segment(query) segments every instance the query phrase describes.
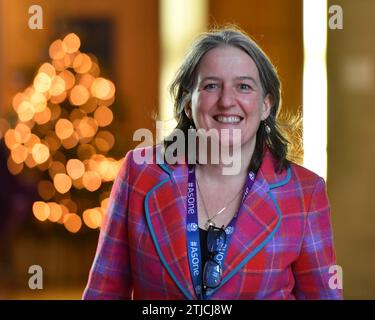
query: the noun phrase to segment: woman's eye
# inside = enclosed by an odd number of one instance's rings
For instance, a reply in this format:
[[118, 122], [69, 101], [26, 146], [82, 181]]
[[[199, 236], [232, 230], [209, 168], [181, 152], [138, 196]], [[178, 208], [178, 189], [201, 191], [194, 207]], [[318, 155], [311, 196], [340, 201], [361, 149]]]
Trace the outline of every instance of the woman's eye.
[[207, 90], [214, 89], [215, 89], [219, 86], [215, 83], [208, 83], [210, 84], [206, 84], [204, 87], [204, 89], [209, 89]]
[[239, 88], [242, 90], [250, 90], [251, 88], [251, 86], [247, 84], [243, 84], [245, 83], [241, 84], [240, 83]]

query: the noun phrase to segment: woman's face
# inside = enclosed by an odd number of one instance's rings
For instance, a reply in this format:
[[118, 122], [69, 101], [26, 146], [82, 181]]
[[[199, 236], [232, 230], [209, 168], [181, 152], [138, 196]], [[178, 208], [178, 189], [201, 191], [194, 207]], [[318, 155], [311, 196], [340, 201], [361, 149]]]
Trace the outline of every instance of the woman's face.
[[[229, 46], [215, 48], [209, 51], [203, 56], [197, 68], [196, 81], [192, 94], [191, 102], [185, 109], [186, 114], [190, 119], [192, 118], [197, 129], [217, 129], [220, 136], [221, 129], [229, 129], [229, 145], [241, 143], [242, 146], [255, 146], [256, 134], [261, 120], [265, 120], [269, 116], [271, 103], [269, 96], [263, 97], [263, 92], [257, 68], [254, 62], [247, 53], [235, 47]], [[241, 142], [232, 135], [234, 129], [241, 129]]]

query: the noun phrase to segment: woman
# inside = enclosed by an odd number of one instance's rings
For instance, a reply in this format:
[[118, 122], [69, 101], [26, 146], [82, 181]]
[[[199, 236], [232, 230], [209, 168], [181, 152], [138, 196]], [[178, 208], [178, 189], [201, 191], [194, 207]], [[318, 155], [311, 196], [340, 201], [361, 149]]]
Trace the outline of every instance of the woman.
[[[224, 174], [229, 164], [225, 159], [202, 161], [205, 151], [211, 154], [215, 139], [208, 139], [208, 148], [197, 152], [197, 164], [189, 164], [187, 151], [184, 155], [185, 160], [174, 164], [160, 162], [160, 150], [167, 150], [173, 142], [166, 140], [163, 149], [158, 146], [151, 150], [159, 160], [152, 164], [138, 164], [134, 159], [151, 149], [129, 151], [112, 191], [105, 221], [101, 231], [96, 255], [84, 295], [86, 299], [341, 299], [342, 290], [330, 288], [330, 268], [335, 262], [329, 207], [324, 180], [310, 171], [287, 160], [287, 141], [279, 131], [276, 118], [280, 105], [280, 83], [274, 67], [254, 41], [236, 29], [227, 28], [203, 34], [196, 40], [172, 83], [171, 91], [175, 99], [175, 112], [178, 123], [176, 130], [181, 130], [187, 139], [189, 130], [217, 130], [221, 149], [228, 145], [237, 158], [236, 174]], [[228, 134], [226, 140], [219, 134], [225, 130]]]

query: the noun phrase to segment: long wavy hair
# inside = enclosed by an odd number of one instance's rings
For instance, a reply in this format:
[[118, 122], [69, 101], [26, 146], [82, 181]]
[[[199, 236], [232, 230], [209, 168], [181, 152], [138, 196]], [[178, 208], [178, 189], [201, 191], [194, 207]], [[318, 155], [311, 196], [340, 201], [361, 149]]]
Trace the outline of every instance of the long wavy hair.
[[[240, 49], [247, 53], [255, 63], [257, 67], [264, 95], [270, 94], [272, 104], [269, 117], [265, 120], [261, 122], [256, 134], [256, 143], [253, 155], [248, 168], [256, 172], [261, 165], [266, 145], [276, 160], [276, 171], [279, 172], [286, 168], [289, 164], [287, 157], [289, 140], [282, 133], [281, 127], [278, 124], [277, 118], [281, 104], [281, 84], [275, 68], [272, 64], [267, 56], [257, 44], [245, 33], [237, 28], [232, 26], [213, 30], [203, 33], [194, 41], [183, 62], [176, 73], [174, 78], [170, 86], [170, 93], [174, 102], [174, 115], [177, 122], [176, 129], [182, 130], [185, 136], [185, 141], [188, 141], [188, 130], [192, 122], [187, 116], [184, 110], [185, 106], [190, 102], [196, 79], [196, 70], [202, 58], [208, 51], [221, 46], [232, 46]], [[166, 148], [174, 142], [168, 136], [164, 141], [164, 147]]]

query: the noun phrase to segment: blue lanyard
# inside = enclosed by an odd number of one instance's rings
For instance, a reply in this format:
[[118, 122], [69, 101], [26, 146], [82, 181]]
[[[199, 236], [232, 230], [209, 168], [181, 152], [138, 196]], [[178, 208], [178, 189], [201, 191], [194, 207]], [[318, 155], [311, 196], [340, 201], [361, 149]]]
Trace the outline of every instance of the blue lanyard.
[[[196, 186], [195, 165], [189, 166], [188, 177], [187, 208], [187, 216], [186, 223], [187, 241], [189, 265], [195, 291], [198, 298], [204, 299], [209, 295], [211, 290], [209, 288], [204, 294], [202, 290], [201, 275], [203, 271], [202, 260], [200, 246], [200, 240], [198, 226], [198, 214], [196, 190]], [[225, 229], [227, 236], [226, 244], [219, 249], [219, 253], [215, 256], [215, 260], [219, 263], [221, 268], [223, 268], [223, 264], [234, 229], [238, 214], [241, 208], [239, 210]], [[247, 178], [246, 187], [243, 194], [242, 203], [247, 196], [255, 180], [255, 174], [251, 171], [250, 171]]]

